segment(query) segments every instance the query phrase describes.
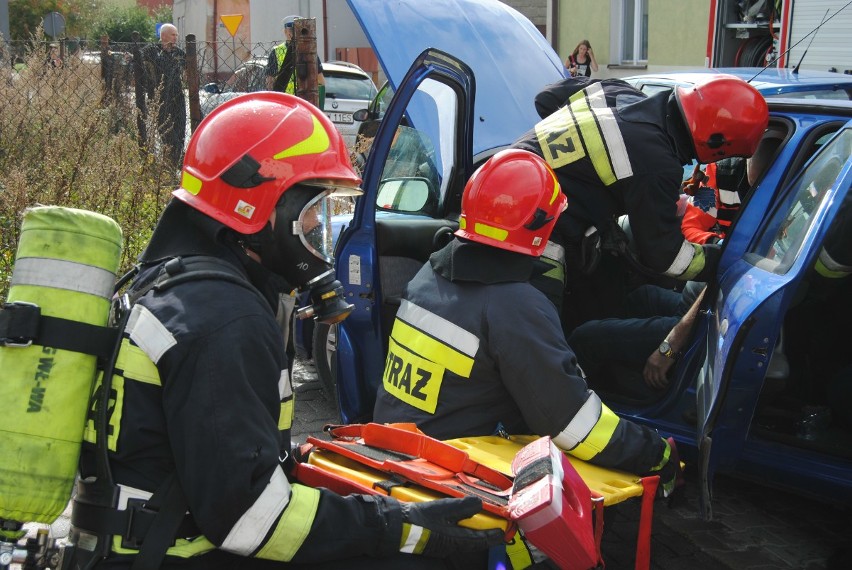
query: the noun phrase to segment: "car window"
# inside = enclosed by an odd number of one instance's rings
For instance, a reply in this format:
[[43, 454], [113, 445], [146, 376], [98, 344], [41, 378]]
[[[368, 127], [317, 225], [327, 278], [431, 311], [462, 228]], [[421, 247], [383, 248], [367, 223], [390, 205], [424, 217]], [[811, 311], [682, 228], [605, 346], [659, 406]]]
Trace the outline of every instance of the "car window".
[[754, 248], [746, 257], [752, 264], [780, 275], [786, 273], [800, 254], [803, 242], [815, 219], [815, 215], [822, 206], [827, 192], [834, 184], [852, 149], [852, 129], [844, 129], [841, 133], [824, 145], [811, 162], [795, 180], [792, 190], [780, 205]]
[[[425, 79], [409, 103], [410, 112], [405, 117], [417, 115], [420, 126], [428, 124], [430, 129], [418, 129], [418, 124], [402, 124], [397, 129], [383, 171], [376, 205], [379, 210], [426, 214], [432, 216], [436, 215], [446, 190], [445, 183], [449, 178], [452, 159], [455, 155], [457, 104], [457, 96], [450, 87], [432, 79]], [[401, 195], [406, 192], [417, 193], [413, 197]], [[422, 203], [420, 208], [414, 207]]]
[[796, 99], [818, 99], [841, 100], [845, 101], [850, 100], [850, 93], [843, 89], [814, 89], [805, 91], [794, 91], [771, 94], [765, 94], [766, 98], [778, 97]]
[[337, 74], [332, 72], [324, 71], [326, 97], [344, 99], [372, 100], [376, 93], [376, 89], [374, 84], [371, 79], [367, 77], [363, 77], [353, 74]]
[[644, 93], [649, 96], [652, 96], [658, 93], [671, 91], [673, 86], [672, 85], [650, 84], [643, 84], [640, 89]]

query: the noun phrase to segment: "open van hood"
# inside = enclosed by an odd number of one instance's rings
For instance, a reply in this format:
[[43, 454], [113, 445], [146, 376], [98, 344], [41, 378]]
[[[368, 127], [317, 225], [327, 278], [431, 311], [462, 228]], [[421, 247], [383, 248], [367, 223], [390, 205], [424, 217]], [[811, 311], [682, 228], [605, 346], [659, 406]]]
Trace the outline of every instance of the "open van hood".
[[348, 0], [349, 5], [364, 31], [391, 85], [396, 89], [416, 58], [427, 48], [433, 47], [454, 55], [472, 68], [475, 74], [476, 92], [473, 149], [474, 155], [510, 144], [540, 120], [534, 106], [534, 96], [546, 85], [563, 79], [566, 73], [562, 60], [528, 19], [510, 7], [496, 0]]

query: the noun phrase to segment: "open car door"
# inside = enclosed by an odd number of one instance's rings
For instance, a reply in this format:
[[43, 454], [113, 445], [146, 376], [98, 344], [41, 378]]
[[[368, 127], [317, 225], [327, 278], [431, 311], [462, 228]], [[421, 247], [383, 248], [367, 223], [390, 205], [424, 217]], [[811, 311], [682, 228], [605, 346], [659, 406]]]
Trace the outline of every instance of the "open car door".
[[[831, 225], [852, 184], [852, 120], [822, 146], [796, 177], [779, 193], [768, 211], [758, 232], [743, 247], [737, 248], [737, 227], [732, 231], [730, 247], [723, 253], [718, 286], [711, 286], [704, 301], [707, 350], [705, 362], [697, 377], [698, 434], [701, 470], [701, 509], [705, 518], [711, 518], [711, 482], [715, 469], [736, 457], [744, 444], [759, 393], [748, 380], [765, 375], [787, 310], [800, 283], [811, 274]], [[766, 207], [759, 199], [748, 203], [742, 215], [749, 215], [748, 209]]]
[[429, 49], [419, 56], [397, 91], [368, 150], [363, 175], [364, 195], [358, 199], [351, 225], [341, 236], [335, 253], [338, 278], [345, 288], [346, 299], [356, 307], [348, 318], [336, 326], [336, 375], [339, 406], [344, 423], [367, 421], [371, 418], [376, 391], [382, 377], [387, 338], [398, 308], [403, 288], [427, 260], [430, 254], [444, 245], [456, 230], [461, 194], [466, 180], [472, 172], [472, 136], [474, 81], [471, 69], [461, 61], [439, 50]]
[[334, 327], [335, 352], [329, 360], [333, 363], [340, 412], [345, 423], [370, 421], [376, 392], [381, 381], [389, 333], [399, 305], [402, 289], [427, 260], [430, 254], [448, 242], [457, 227], [462, 191], [477, 162], [512, 143], [539, 120], [533, 98], [542, 88], [565, 77], [565, 68], [557, 54], [528, 19], [498, 0], [347, 0], [395, 92], [371, 143], [356, 143], [356, 162], [363, 158], [363, 195], [358, 199], [351, 225], [342, 233], [335, 250], [336, 271], [348, 301], [356, 306], [348, 318]]

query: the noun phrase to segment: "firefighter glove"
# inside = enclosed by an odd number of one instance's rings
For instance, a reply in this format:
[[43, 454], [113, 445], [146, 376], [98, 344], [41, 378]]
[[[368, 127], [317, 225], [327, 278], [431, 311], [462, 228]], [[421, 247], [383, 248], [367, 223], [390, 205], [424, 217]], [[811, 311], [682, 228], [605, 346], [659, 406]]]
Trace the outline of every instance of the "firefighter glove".
[[661, 462], [646, 475], [659, 475], [660, 479], [657, 495], [659, 497], [668, 497], [674, 493], [677, 488], [681, 487], [684, 483], [683, 475], [676, 446], [673, 438], [669, 438], [664, 441], [666, 447]]
[[502, 543], [504, 534], [500, 529], [476, 530], [460, 527], [457, 523], [478, 513], [482, 508], [481, 500], [473, 496], [459, 499], [450, 498], [416, 503], [401, 503], [403, 525], [400, 548], [401, 552], [441, 558], [449, 556], [455, 553], [481, 551]]

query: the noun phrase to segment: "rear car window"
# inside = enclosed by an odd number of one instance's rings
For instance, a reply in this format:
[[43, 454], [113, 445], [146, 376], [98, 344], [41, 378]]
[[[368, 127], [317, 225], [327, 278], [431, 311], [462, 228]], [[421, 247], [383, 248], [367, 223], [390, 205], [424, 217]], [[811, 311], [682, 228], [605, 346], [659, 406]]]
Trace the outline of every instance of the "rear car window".
[[324, 71], [326, 97], [335, 97], [341, 99], [348, 99], [371, 100], [376, 93], [375, 86], [370, 78], [352, 74], [338, 74]]

